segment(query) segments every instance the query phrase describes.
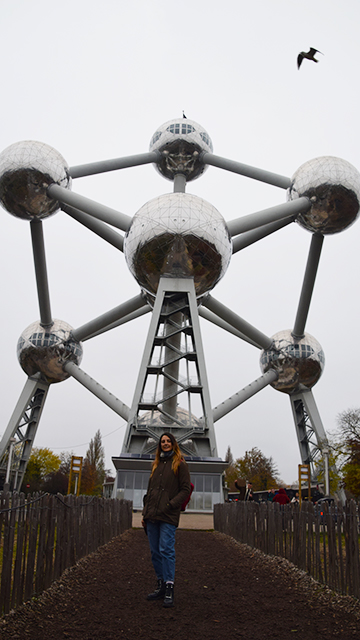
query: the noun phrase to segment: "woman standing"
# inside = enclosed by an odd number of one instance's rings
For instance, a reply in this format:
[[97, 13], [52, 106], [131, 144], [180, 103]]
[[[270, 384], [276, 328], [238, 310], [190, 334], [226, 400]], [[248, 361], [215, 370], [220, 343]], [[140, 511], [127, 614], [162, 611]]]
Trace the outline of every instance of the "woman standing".
[[157, 579], [157, 586], [154, 592], [147, 596], [147, 600], [155, 600], [164, 597], [164, 607], [172, 607], [174, 603], [175, 553], [175, 534], [179, 521], [181, 506], [189, 495], [191, 488], [190, 477], [187, 464], [183, 458], [175, 437], [170, 433], [164, 433], [160, 438], [153, 463], [146, 496], [144, 498], [143, 518], [142, 523], [146, 530], [150, 546], [152, 561]]

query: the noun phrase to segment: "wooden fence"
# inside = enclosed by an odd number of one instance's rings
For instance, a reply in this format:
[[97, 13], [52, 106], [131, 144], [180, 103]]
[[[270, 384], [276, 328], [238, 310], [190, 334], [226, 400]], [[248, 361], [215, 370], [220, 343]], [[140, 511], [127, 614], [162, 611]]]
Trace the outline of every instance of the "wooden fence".
[[132, 502], [124, 500], [117, 500], [86, 496], [79, 497], [43, 494], [35, 494], [27, 497], [23, 494], [0, 493], [0, 615], [6, 613], [49, 587], [52, 582], [60, 577], [63, 571], [102, 545], [132, 526]]
[[233, 537], [238, 541], [259, 549], [264, 553], [284, 557], [306, 572], [320, 582], [345, 595], [350, 595], [360, 598], [359, 526], [358, 505], [353, 501], [347, 503], [345, 507], [322, 505], [321, 510], [311, 503], [303, 502], [301, 506], [289, 505], [282, 507], [275, 503], [255, 503], [238, 501], [233, 503], [217, 504], [214, 508], [214, 529]]

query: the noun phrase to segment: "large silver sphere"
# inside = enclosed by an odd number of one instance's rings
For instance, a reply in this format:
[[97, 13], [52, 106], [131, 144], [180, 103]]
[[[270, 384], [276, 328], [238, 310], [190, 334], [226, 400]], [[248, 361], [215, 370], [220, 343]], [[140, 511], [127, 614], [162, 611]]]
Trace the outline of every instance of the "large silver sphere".
[[[138, 423], [140, 427], [145, 425], [153, 429], [157, 429], [160, 437], [163, 431], [170, 431], [176, 438], [179, 428], [202, 428], [202, 423], [192, 413], [190, 417], [189, 411], [178, 406], [176, 410], [176, 422], [166, 417], [159, 411], [149, 411], [143, 414], [139, 420]], [[190, 437], [179, 444], [181, 450], [183, 444], [187, 453], [191, 452], [192, 455], [199, 455], [192, 438]], [[158, 444], [158, 440], [152, 437], [149, 437], [146, 443], [149, 448], [151, 447], [154, 453]]]
[[71, 338], [72, 327], [66, 322], [59, 320], [54, 320], [52, 326], [45, 329], [39, 322], [35, 322], [25, 329], [18, 340], [17, 349], [17, 354], [20, 365], [27, 375], [31, 376], [40, 372], [45, 380], [49, 383], [60, 382], [70, 376], [63, 369], [63, 364], [69, 360], [76, 364], [80, 364], [83, 352], [81, 344]]
[[60, 153], [48, 145], [40, 142], [32, 141], [24, 141], [13, 144], [5, 149], [0, 155], [0, 202], [7, 211], [17, 217], [28, 220], [45, 218], [57, 211], [60, 203], [47, 196], [47, 188], [54, 183], [66, 188], [71, 188], [71, 179], [68, 165]]
[[292, 178], [291, 185], [287, 193], [287, 199], [292, 200], [304, 196], [309, 198], [311, 202], [311, 207], [307, 212], [298, 214], [297, 220], [302, 226], [312, 232], [318, 232], [322, 234], [332, 234], [342, 231], [354, 222], [358, 215], [360, 203], [360, 174], [355, 167], [345, 160], [330, 156], [324, 156], [306, 162], [296, 171]]
[[184, 118], [179, 118], [167, 122], [157, 129], [151, 140], [149, 149], [152, 151], [159, 150], [162, 154], [161, 160], [155, 165], [160, 173], [168, 179], [173, 180], [175, 175], [180, 173], [186, 176], [186, 180], [189, 181], [198, 177], [205, 171], [206, 167], [200, 160], [200, 155], [203, 151], [208, 152], [212, 152], [213, 148], [211, 140], [208, 134], [202, 126], [191, 120]]
[[324, 367], [325, 359], [322, 347], [316, 339], [307, 333], [300, 339], [294, 339], [290, 330], [284, 330], [277, 333], [273, 336], [273, 344], [271, 348], [262, 352], [260, 359], [260, 365], [263, 372], [264, 373], [271, 369], [275, 370], [278, 374], [278, 379], [272, 385], [275, 389], [289, 394], [298, 390], [300, 384], [308, 388], [312, 388], [320, 378]]
[[171, 419], [167, 416], [165, 417], [159, 410], [152, 411], [148, 411], [142, 415], [138, 422], [139, 425], [145, 425], [158, 428], [167, 431], [173, 429], [177, 430], [181, 427], [187, 427], [191, 426], [195, 428], [197, 427], [201, 427], [201, 422], [192, 413], [190, 417], [189, 411], [179, 406], [176, 409], [176, 421]]
[[125, 238], [124, 253], [129, 269], [141, 287], [151, 294], [156, 294], [160, 277], [164, 275], [176, 277], [193, 277], [197, 297], [212, 289], [224, 274], [230, 261], [232, 250], [232, 242], [224, 219], [215, 207], [199, 197], [184, 193], [172, 193], [157, 197], [145, 204], [134, 216]]

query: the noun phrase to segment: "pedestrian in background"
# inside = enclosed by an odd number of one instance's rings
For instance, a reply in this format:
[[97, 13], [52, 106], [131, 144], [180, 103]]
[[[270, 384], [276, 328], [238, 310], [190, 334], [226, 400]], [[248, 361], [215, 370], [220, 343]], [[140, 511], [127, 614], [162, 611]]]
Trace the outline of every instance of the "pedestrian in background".
[[253, 498], [252, 487], [252, 483], [250, 482], [248, 482], [246, 488], [244, 500], [247, 501], [253, 501], [254, 497]]
[[280, 488], [277, 494], [274, 496], [273, 501], [278, 503], [281, 505], [282, 505], [290, 503], [290, 500], [284, 488]]

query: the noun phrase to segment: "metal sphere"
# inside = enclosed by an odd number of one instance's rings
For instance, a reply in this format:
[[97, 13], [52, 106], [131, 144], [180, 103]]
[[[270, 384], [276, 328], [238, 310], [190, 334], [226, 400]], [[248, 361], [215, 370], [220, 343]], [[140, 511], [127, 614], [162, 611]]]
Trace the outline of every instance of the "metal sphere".
[[[171, 431], [173, 429], [177, 430], [182, 427], [187, 428], [191, 426], [195, 428], [199, 428], [202, 426], [200, 420], [192, 414], [190, 415], [189, 411], [179, 406], [176, 409], [176, 419], [172, 420], [168, 417], [165, 417], [159, 410], [152, 411], [148, 411], [142, 415], [138, 422], [139, 426], [149, 426], [163, 429], [165, 431]], [[157, 441], [153, 441], [157, 444]]]
[[189, 181], [197, 178], [205, 171], [206, 165], [201, 161], [200, 156], [202, 152], [212, 152], [213, 148], [211, 140], [208, 134], [202, 126], [195, 122], [186, 118], [179, 118], [167, 122], [158, 128], [151, 140], [149, 150], [152, 151], [159, 150], [162, 154], [162, 158], [156, 165], [159, 172], [168, 179], [173, 180], [175, 175], [180, 173], [186, 176], [186, 180]]
[[70, 376], [63, 369], [63, 364], [69, 360], [76, 364], [80, 364], [82, 357], [83, 350], [81, 344], [73, 339], [71, 335], [72, 327], [66, 322], [59, 320], [54, 320], [52, 326], [45, 328], [38, 322], [34, 322], [26, 329], [22, 333], [18, 341], [17, 348], [17, 354], [20, 365], [27, 375], [31, 376], [40, 372], [45, 380], [49, 383], [60, 382]]
[[13, 144], [5, 149], [0, 155], [0, 202], [7, 211], [17, 217], [28, 220], [45, 218], [56, 212], [59, 208], [58, 202], [47, 195], [47, 188], [54, 183], [66, 188], [71, 188], [71, 179], [68, 165], [60, 153], [48, 145], [40, 142], [32, 141], [24, 141]]
[[151, 294], [156, 294], [160, 277], [164, 275], [172, 277], [193, 278], [197, 297], [212, 289], [225, 273], [231, 257], [232, 249], [232, 242], [224, 219], [215, 207], [199, 197], [183, 193], [172, 193], [157, 197], [145, 204], [134, 216], [125, 238], [124, 253], [129, 269], [141, 287]]
[[300, 384], [310, 389], [317, 383], [323, 371], [325, 360], [324, 354], [321, 346], [317, 340], [306, 332], [302, 339], [295, 339], [292, 335], [290, 330], [284, 330], [277, 333], [273, 337], [273, 343], [271, 348], [263, 351], [260, 358], [260, 364], [263, 374], [270, 369], [275, 370], [278, 374], [278, 379], [271, 384], [275, 389], [289, 394], [298, 390]]
[[360, 174], [355, 167], [345, 160], [330, 156], [324, 156], [306, 162], [296, 171], [292, 178], [291, 185], [287, 193], [287, 199], [292, 200], [304, 196], [310, 199], [311, 207], [307, 212], [298, 214], [297, 221], [310, 232], [318, 232], [322, 234], [331, 234], [339, 232], [351, 225], [358, 216], [360, 204]]

